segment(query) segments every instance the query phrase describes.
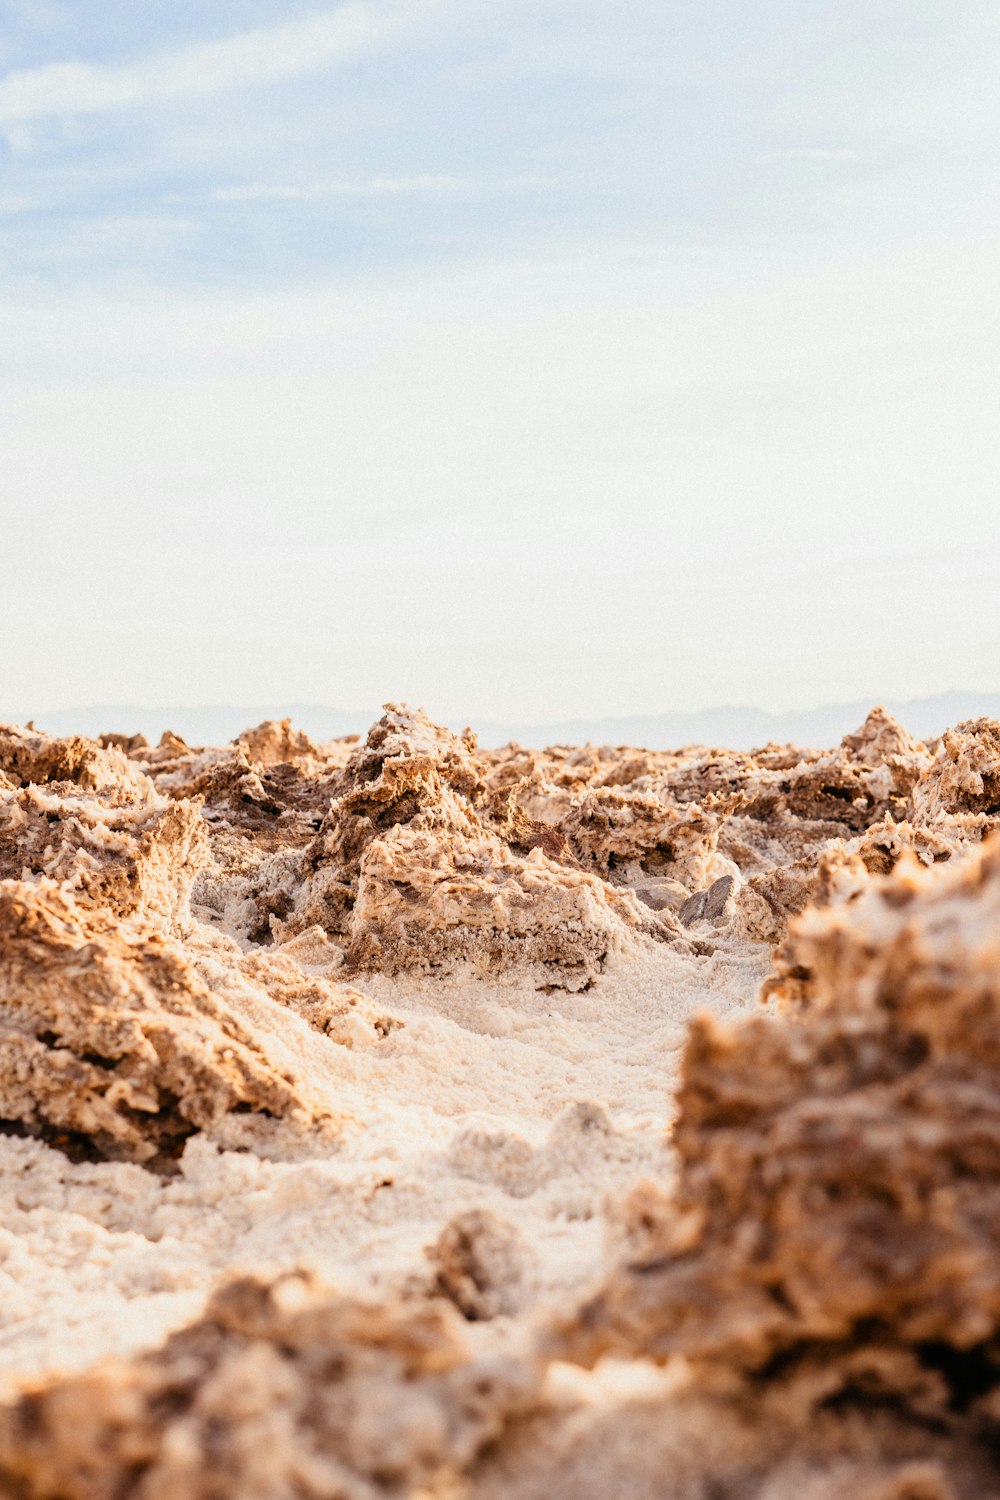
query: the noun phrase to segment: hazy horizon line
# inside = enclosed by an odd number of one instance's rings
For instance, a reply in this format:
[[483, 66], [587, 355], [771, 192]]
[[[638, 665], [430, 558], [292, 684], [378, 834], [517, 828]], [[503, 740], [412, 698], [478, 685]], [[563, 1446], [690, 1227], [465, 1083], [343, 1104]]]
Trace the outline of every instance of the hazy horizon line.
[[[906, 698], [889, 693], [866, 694], [777, 709], [746, 701], [719, 702], [703, 707], [664, 706], [641, 712], [581, 711], [548, 719], [536, 719], [531, 715], [510, 714], [443, 713], [441, 717], [492, 722], [520, 721], [537, 724], [642, 720], [663, 717], [696, 717], [720, 713], [751, 713], [773, 718], [799, 716], [868, 704], [872, 707], [891, 703], [916, 706], [962, 697], [1000, 698], [1000, 688], [962, 687]], [[414, 697], [396, 696], [380, 699], [378, 705], [360, 706], [319, 699], [257, 700], [214, 699], [202, 702], [96, 701], [47, 706], [32, 711], [29, 717], [92, 713], [105, 710], [150, 713], [256, 712], [265, 709], [289, 711], [304, 709], [355, 716], [381, 712], [389, 703], [403, 703], [432, 713], [426, 702]]]
[[[553, 745], [628, 745], [655, 750], [714, 744], [737, 750], [751, 750], [769, 743], [819, 748], [835, 746], [861, 726], [872, 709], [881, 705], [919, 740], [934, 741], [950, 727], [977, 718], [1000, 719], [1000, 693], [957, 689], [919, 699], [865, 698], [809, 708], [778, 711], [752, 707], [724, 706], [695, 710], [667, 710], [652, 714], [570, 718], [543, 722], [438, 713], [431, 704], [430, 719], [457, 732], [469, 728], [486, 747], [514, 743], [537, 749]], [[0, 715], [10, 723], [28, 724], [51, 736], [82, 735], [95, 738], [106, 733], [140, 734], [155, 745], [169, 731], [195, 747], [225, 746], [262, 721], [288, 719], [318, 744], [350, 736], [363, 737], [381, 716], [382, 706], [348, 711], [324, 704], [288, 703], [145, 707], [134, 705], [95, 704], [62, 710], [42, 710], [23, 717]]]

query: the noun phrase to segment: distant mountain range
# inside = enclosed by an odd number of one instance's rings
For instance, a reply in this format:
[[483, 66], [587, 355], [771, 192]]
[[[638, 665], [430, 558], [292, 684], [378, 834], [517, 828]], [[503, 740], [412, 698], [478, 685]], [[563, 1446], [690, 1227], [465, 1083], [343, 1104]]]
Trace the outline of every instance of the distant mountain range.
[[[483, 744], [499, 745], [513, 739], [533, 748], [558, 743], [628, 744], [650, 748], [667, 748], [696, 743], [747, 749], [770, 741], [820, 747], [833, 745], [862, 722], [873, 703], [866, 700], [776, 714], [751, 707], [724, 707], [698, 711], [537, 724], [511, 721], [478, 720], [472, 724]], [[167, 728], [194, 744], [221, 744], [266, 718], [289, 718], [318, 741], [366, 731], [381, 710], [347, 711], [313, 704], [264, 704], [253, 706], [222, 705], [154, 708], [129, 705], [99, 705], [35, 713], [35, 725], [52, 734], [82, 733], [90, 736], [106, 731], [141, 732], [154, 743]], [[981, 715], [1000, 719], [1000, 693], [955, 692], [904, 702], [884, 701], [884, 707], [920, 738], [934, 737], [953, 724]], [[0, 719], [17, 720], [17, 716], [0, 712]], [[465, 726], [455, 720], [449, 727], [459, 729]], [[425, 707], [437, 718], [432, 704]]]

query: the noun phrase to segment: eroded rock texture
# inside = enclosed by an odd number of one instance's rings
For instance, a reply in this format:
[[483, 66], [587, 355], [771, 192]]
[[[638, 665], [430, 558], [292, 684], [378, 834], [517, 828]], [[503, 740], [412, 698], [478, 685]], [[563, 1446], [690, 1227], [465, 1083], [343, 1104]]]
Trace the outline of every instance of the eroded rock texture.
[[538, 1376], [530, 1361], [492, 1354], [476, 1358], [457, 1313], [448, 1303], [372, 1304], [337, 1297], [308, 1276], [291, 1274], [273, 1280], [245, 1277], [219, 1291], [203, 1317], [169, 1339], [163, 1349], [132, 1360], [114, 1362], [30, 1393], [0, 1415], [0, 1482], [8, 1493], [49, 1500], [247, 1500], [376, 1500], [448, 1493], [484, 1447], [502, 1434], [506, 1423], [536, 1400]]
[[985, 719], [953, 730], [953, 753], [917, 742], [882, 709], [875, 709], [856, 733], [846, 736], [837, 751], [801, 752], [788, 747], [770, 747], [754, 752], [755, 772], [746, 780], [746, 766], [740, 766], [740, 778], [749, 802], [746, 811], [729, 820], [720, 838], [720, 850], [735, 861], [744, 879], [737, 900], [739, 916], [735, 929], [755, 941], [778, 942], [791, 916], [830, 898], [832, 869], [851, 865], [868, 873], [886, 873], [906, 849], [930, 865], [979, 842], [995, 821], [969, 779], [945, 797], [935, 790], [952, 759], [981, 763], [998, 728]]
[[5, 727], [0, 730], [0, 769], [10, 786], [0, 785], [0, 879], [50, 878], [64, 886], [81, 906], [104, 908], [123, 918], [137, 913], [168, 930], [185, 919], [193, 881], [208, 859], [208, 833], [198, 805], [186, 800], [173, 801], [159, 793], [147, 776], [136, 768], [117, 747], [103, 747], [84, 738], [54, 739]]
[[208, 836], [199, 808], [187, 801], [171, 802], [152, 793], [149, 797], [120, 805], [74, 788], [30, 785], [5, 793], [0, 789], [0, 878], [50, 878], [70, 890], [81, 907], [105, 909], [122, 918], [138, 914], [168, 930], [186, 919], [191, 889], [208, 856]]
[[555, 747], [537, 753], [516, 747], [486, 753], [489, 792], [498, 808], [502, 798], [512, 838], [531, 836], [566, 861], [595, 872], [615, 887], [630, 887], [650, 908], [675, 914], [727, 875], [733, 882], [726, 905], [708, 917], [708, 901], [689, 905], [685, 924], [704, 936], [775, 944], [784, 934], [789, 918], [830, 895], [832, 867], [853, 864], [867, 873], [885, 873], [907, 849], [929, 864], [979, 842], [997, 820], [995, 760], [1000, 727], [985, 719], [960, 725], [932, 746], [916, 741], [882, 709], [874, 709], [861, 727], [832, 751], [770, 745], [745, 753], [696, 746], [658, 753], [611, 747]]
[[70, 783], [85, 791], [98, 793], [122, 803], [130, 800], [130, 793], [146, 790], [145, 779], [117, 744], [101, 744], [81, 736], [54, 738], [30, 728], [4, 725], [0, 727], [0, 770], [13, 786], [46, 785], [52, 783]]
[[[976, 846], [1000, 816], [1000, 726], [983, 719], [961, 725], [930, 747], [916, 742], [881, 709], [828, 753], [770, 746], [746, 755], [697, 747], [658, 753], [611, 747], [480, 750], [472, 734], [454, 735], [418, 711], [391, 705], [366, 738], [317, 745], [287, 722], [265, 722], [222, 749], [195, 749], [168, 732], [156, 747], [137, 736], [53, 739], [32, 729], [0, 728], [0, 867], [7, 922], [37, 924], [36, 983], [22, 942], [18, 982], [33, 1007], [7, 1029], [33, 1038], [33, 1084], [18, 1095], [12, 1080], [3, 1114], [20, 1128], [86, 1137], [96, 1151], [158, 1158], [188, 1131], [236, 1110], [295, 1114], [297, 1095], [247, 1063], [239, 1088], [222, 1067], [211, 1107], [182, 1081], [207, 1044], [198, 1029], [217, 1005], [248, 1046], [255, 996], [289, 1009], [337, 1042], [352, 1047], [390, 1034], [399, 1023], [330, 976], [336, 971], [510, 976], [541, 988], [583, 989], [637, 945], [667, 941], [687, 953], [708, 952], [713, 943], [779, 942], [790, 917], [810, 906], [835, 909], [906, 855], [930, 866]], [[145, 1039], [131, 1061], [84, 1034], [85, 994], [104, 992], [114, 971], [113, 990]], [[144, 1005], [163, 1032], [163, 972], [175, 963], [167, 989], [190, 1002], [170, 1047], [184, 1062], [157, 1084], [166, 1103], [152, 1103]], [[65, 1049], [38, 1040], [64, 1033], [45, 1013], [55, 1003], [56, 971], [82, 1026], [73, 1055], [89, 1080], [69, 1088]], [[280, 1104], [266, 1093], [290, 1091]]]
[[893, 1402], [922, 1421], [967, 1421], [994, 1442], [1000, 1426], [1000, 839], [930, 871], [910, 855], [886, 878], [870, 880], [852, 895], [799, 917], [779, 955], [770, 993], [784, 1002], [784, 1012], [722, 1023], [704, 1019], [693, 1022], [684, 1063], [675, 1136], [681, 1170], [674, 1196], [647, 1187], [632, 1199], [627, 1259], [568, 1332], [575, 1352], [589, 1358], [610, 1349], [662, 1358], [677, 1352], [702, 1365], [745, 1373], [759, 1382], [800, 1379], [817, 1403], [845, 1396]]
[[[330, 1108], [273, 1057], [281, 1049], [277, 1037], [266, 1038], [211, 992], [177, 946], [153, 930], [123, 929], [108, 915], [84, 917], [73, 899], [54, 884], [0, 881], [0, 1129], [39, 1136], [73, 1154], [165, 1165], [178, 1155], [185, 1139], [195, 1131], [266, 1120], [284, 1121], [302, 1131], [331, 1129]], [[235, 1145], [240, 1133], [230, 1129], [229, 1137]]]
[[317, 927], [338, 938], [352, 967], [392, 973], [409, 968], [442, 973], [465, 967], [484, 976], [515, 970], [574, 989], [592, 982], [614, 952], [622, 952], [631, 935], [679, 935], [640, 904], [631, 891], [620, 890], [584, 870], [560, 848], [547, 854], [542, 837], [520, 853], [500, 833], [473, 737], [456, 737], [418, 713], [391, 708], [345, 765], [343, 790], [333, 801], [302, 862], [303, 879], [288, 917], [277, 927], [281, 937]]
[[[330, 1134], [336, 1109], [298, 1079], [276, 1030], [260, 1026], [261, 1009], [285, 1007], [342, 1046], [369, 1045], [397, 1024], [357, 992], [331, 982], [323, 971], [338, 954], [310, 951], [294, 956], [256, 950], [244, 953], [232, 936], [202, 925], [190, 905], [198, 887], [226, 886], [231, 859], [225, 839], [239, 836], [213, 823], [204, 790], [215, 768], [259, 756], [246, 773], [259, 781], [275, 763], [286, 782], [312, 786], [289, 797], [288, 840], [293, 845], [303, 819], [312, 837], [317, 809], [330, 799], [314, 786], [334, 775], [339, 746], [324, 754], [285, 724], [259, 726], [228, 751], [194, 751], [169, 734], [154, 749], [138, 736], [54, 739], [31, 729], [0, 728], [0, 1129], [41, 1136], [72, 1154], [138, 1161], [163, 1169], [197, 1129], [256, 1149], [283, 1132]], [[262, 861], [250, 838], [243, 838], [251, 868]]]
[[[997, 820], [1000, 728], [983, 719], [960, 726], [926, 747], [878, 708], [833, 751], [771, 745], [747, 754], [695, 747], [659, 752], [610, 747], [480, 750], [472, 734], [454, 735], [419, 711], [392, 705], [365, 739], [316, 744], [286, 721], [264, 723], [222, 749], [193, 749], [169, 733], [153, 748], [137, 737], [107, 736], [101, 745], [9, 730], [0, 759], [15, 792], [0, 828], [0, 859], [11, 876], [20, 843], [40, 872], [76, 877], [81, 893], [102, 880], [118, 886], [120, 902], [176, 915], [192, 886], [196, 914], [258, 947], [318, 928], [353, 969], [531, 973], [539, 983], [584, 987], [635, 937], [686, 944], [720, 940], [780, 942], [790, 916], [828, 898], [834, 866], [884, 874], [905, 849], [931, 864], [979, 841]], [[170, 892], [129, 891], [130, 839], [140, 833], [151, 849], [169, 846], [167, 864], [180, 871], [173, 846], [187, 839], [186, 883], [172, 906]], [[724, 903], [703, 894], [729, 879]], [[146, 853], [140, 859], [147, 885], [155, 883]], [[55, 804], [59, 828], [46, 839]], [[178, 810], [164, 823], [166, 803]]]
[[[691, 1024], [675, 1109], [676, 1184], [640, 1183], [609, 1223], [613, 1267], [593, 1297], [541, 1312], [533, 1243], [514, 1218], [569, 1160], [582, 1178], [613, 1160], [631, 1163], [630, 1082], [612, 1103], [556, 1100], [546, 1145], [475, 1118], [435, 1137], [428, 1180], [461, 1186], [371, 1302], [338, 1296], [298, 1273], [239, 1280], [160, 1349], [40, 1384], [0, 1405], [0, 1494], [13, 1500], [149, 1500], [301, 1497], [642, 1500], [973, 1500], [1000, 1490], [1000, 834], [1000, 724], [976, 719], [922, 745], [878, 708], [835, 749], [482, 748], [411, 709], [391, 705], [365, 739], [316, 744], [286, 721], [263, 723], [222, 748], [113, 733], [95, 741], [0, 728], [0, 1132], [41, 1138], [77, 1162], [34, 1206], [71, 1215], [98, 1190], [72, 1174], [141, 1179], [159, 1194], [189, 1185], [91, 1161], [137, 1162], [168, 1178], [192, 1133], [220, 1163], [227, 1148], [273, 1156], [246, 1175], [279, 1210], [269, 1255], [300, 1195], [339, 1193], [367, 1251], [413, 1186], [411, 1142], [391, 1139], [387, 1110], [372, 1109], [373, 1157], [354, 1164], [339, 1135], [338, 1087], [430, 1067], [400, 1042], [428, 1037], [427, 1009], [410, 1026], [363, 994], [366, 973], [512, 982], [469, 1007], [469, 1036], [442, 1060], [477, 1056], [476, 1025], [519, 1044], [578, 1008], [602, 1024], [632, 973], [625, 961], [672, 943], [693, 995], [715, 965], [749, 973], [777, 943], [759, 1012]], [[558, 1392], [569, 1360], [589, 1365], [606, 1353], [626, 1362], [659, 1361], [663, 1383], [632, 1399], [599, 1382], [572, 1398]], [[676, 1042], [647, 990], [635, 1008], [666, 1057]], [[555, 1221], [592, 1213], [590, 1183], [551, 1200]], [[317, 1178], [280, 1177], [301, 1148]], [[384, 1049], [372, 1076], [348, 1049]], [[422, 1005], [460, 990], [413, 985]], [[587, 999], [548, 995], [592, 986], [619, 966]], [[24, 1166], [37, 1145], [7, 1141]], [[495, 1079], [483, 1111], [503, 1109]], [[351, 1170], [371, 1174], [350, 1197]]]

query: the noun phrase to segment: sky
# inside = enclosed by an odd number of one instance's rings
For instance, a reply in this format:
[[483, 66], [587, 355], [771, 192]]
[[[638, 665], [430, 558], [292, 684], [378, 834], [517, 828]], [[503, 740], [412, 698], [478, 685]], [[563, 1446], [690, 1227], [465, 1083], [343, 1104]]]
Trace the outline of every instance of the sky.
[[993, 0], [630, 0], [353, 0], [341, 6], [265, 0], [0, 0], [0, 718], [80, 705], [312, 702], [367, 709], [391, 698], [418, 702], [446, 721], [504, 717], [540, 721], [747, 703], [770, 709], [1000, 687], [1000, 253], [1000, 9]]

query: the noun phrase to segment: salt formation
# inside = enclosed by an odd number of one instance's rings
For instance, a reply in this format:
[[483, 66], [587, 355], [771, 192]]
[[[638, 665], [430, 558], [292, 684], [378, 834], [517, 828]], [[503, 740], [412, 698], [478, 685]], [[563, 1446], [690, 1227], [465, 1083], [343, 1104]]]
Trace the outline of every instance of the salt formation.
[[[273, 1136], [280, 1121], [293, 1131], [330, 1133], [337, 1113], [317, 1090], [296, 1077], [290, 1057], [280, 1063], [281, 1042], [256, 1035], [246, 1011], [256, 989], [253, 957], [220, 950], [229, 961], [219, 972], [219, 943], [199, 941], [191, 928], [190, 893], [212, 860], [210, 831], [199, 801], [159, 790], [134, 758], [150, 748], [133, 740], [105, 744], [0, 728], [0, 1054], [0, 1124], [5, 1131], [41, 1136], [75, 1155], [138, 1161], [166, 1171], [193, 1132], [204, 1129], [234, 1144]], [[270, 985], [284, 1003], [341, 1040], [350, 1041], [353, 1002], [321, 979], [301, 974], [281, 976], [279, 963]], [[214, 956], [215, 982], [205, 982]]]
[[124, 1494], [139, 1500], [295, 1500], [307, 1496], [366, 1500], [442, 1492], [535, 1396], [539, 1379], [529, 1362], [491, 1353], [477, 1358], [450, 1303], [371, 1305], [336, 1297], [306, 1276], [289, 1274], [272, 1281], [248, 1277], [222, 1288], [200, 1320], [175, 1334], [161, 1350], [132, 1361], [109, 1364], [62, 1384], [28, 1394], [0, 1416], [0, 1482], [11, 1493], [69, 1500], [107, 1500]]
[[117, 749], [101, 747], [84, 739], [50, 740], [47, 736], [0, 729], [0, 772], [8, 786], [0, 785], [0, 878], [50, 877], [62, 884], [82, 906], [105, 908], [121, 918], [138, 913], [169, 929], [186, 911], [193, 880], [208, 858], [207, 830], [196, 806], [187, 800], [173, 801], [158, 793], [150, 780]]
[[87, 791], [105, 794], [118, 801], [126, 801], [129, 791], [145, 789], [144, 779], [118, 746], [102, 745], [80, 736], [54, 739], [29, 727], [25, 729], [0, 725], [0, 770], [13, 786], [42, 785], [68, 783]]
[[502, 1314], [514, 1315], [518, 1310], [525, 1266], [531, 1251], [516, 1227], [489, 1210], [477, 1209], [458, 1215], [446, 1225], [428, 1254], [436, 1273], [436, 1289], [449, 1299], [469, 1321], [486, 1320]]
[[975, 719], [924, 745], [878, 708], [834, 750], [481, 746], [392, 704], [367, 735], [318, 745], [286, 721], [262, 723], [221, 748], [114, 733], [95, 741], [0, 727], [0, 1494], [3, 1500], [166, 1500], [174, 1496], [573, 1500], [969, 1500], [1000, 1491], [1000, 1094], [1000, 835], [1000, 724]]
[[[853, 863], [868, 872], [885, 872], [905, 848], [931, 863], [979, 840], [996, 819], [999, 752], [988, 720], [961, 725], [932, 748], [919, 743], [879, 708], [833, 752], [770, 746], [746, 755], [695, 747], [671, 753], [605, 748], [480, 751], [471, 735], [456, 736], [417, 712], [393, 705], [361, 745], [349, 740], [318, 747], [284, 720], [247, 731], [226, 750], [195, 751], [170, 735], [156, 749], [127, 740], [133, 777], [143, 775], [178, 808], [203, 802], [202, 822], [211, 831], [212, 868], [194, 872], [195, 898], [203, 913], [256, 945], [319, 929], [353, 970], [535, 974], [537, 982], [584, 988], [637, 938], [697, 945], [711, 936], [698, 922], [724, 938], [779, 942], [789, 917], [826, 896], [833, 865]], [[702, 893], [726, 877], [732, 882], [717, 909], [707, 913]]]
[[676, 1191], [666, 1194], [646, 1185], [633, 1196], [627, 1217], [628, 1257], [565, 1331], [570, 1350], [588, 1361], [609, 1350], [663, 1359], [679, 1353], [698, 1366], [746, 1375], [758, 1393], [772, 1383], [800, 1389], [799, 1401], [822, 1407], [891, 1402], [903, 1419], [945, 1432], [960, 1424], [973, 1441], [992, 1445], [1000, 1434], [1000, 1096], [996, 1081], [1000, 1052], [1000, 841], [993, 841], [943, 869], [928, 871], [910, 854], [887, 876], [795, 921], [765, 991], [784, 1011], [722, 1023], [703, 1018], [692, 1023], [678, 1095]]
[[483, 976], [517, 968], [572, 989], [589, 985], [633, 933], [658, 931], [660, 925], [635, 899], [545, 851], [541, 841], [526, 854], [516, 853], [491, 825], [484, 776], [471, 735], [461, 740], [423, 716], [391, 708], [345, 766], [343, 783], [303, 860], [304, 878], [289, 917], [278, 929], [281, 935], [316, 926], [342, 940], [346, 957], [355, 969], [446, 971], [464, 965]]
[[301, 1128], [329, 1126], [330, 1113], [308, 1087], [297, 1083], [268, 1057], [265, 1044], [237, 1014], [213, 996], [179, 949], [154, 931], [123, 930], [107, 916], [84, 920], [73, 900], [52, 883], [0, 882], [0, 1118], [5, 1128], [36, 1134], [70, 1151], [165, 1166], [179, 1154], [185, 1139], [198, 1129], [210, 1129], [235, 1114], [293, 1121]]

